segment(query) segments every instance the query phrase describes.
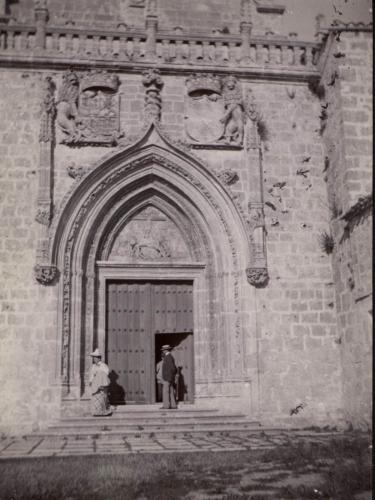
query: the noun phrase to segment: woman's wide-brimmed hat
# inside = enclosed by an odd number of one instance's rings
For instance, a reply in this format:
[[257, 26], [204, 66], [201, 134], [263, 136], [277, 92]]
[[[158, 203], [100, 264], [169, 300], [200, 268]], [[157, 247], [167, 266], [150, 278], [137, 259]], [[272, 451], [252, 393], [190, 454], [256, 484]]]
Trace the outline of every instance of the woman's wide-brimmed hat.
[[169, 345], [164, 345], [161, 347], [161, 351], [167, 351], [172, 350], [172, 347]]
[[102, 355], [97, 347], [90, 355], [92, 357], [102, 357]]

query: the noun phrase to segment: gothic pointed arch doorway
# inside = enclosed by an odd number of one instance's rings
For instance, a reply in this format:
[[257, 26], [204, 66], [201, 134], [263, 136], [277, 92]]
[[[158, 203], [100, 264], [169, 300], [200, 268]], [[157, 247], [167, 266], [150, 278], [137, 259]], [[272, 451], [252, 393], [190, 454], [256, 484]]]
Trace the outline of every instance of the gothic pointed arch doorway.
[[172, 218], [176, 216], [174, 209], [153, 194], [121, 222], [116, 223], [102, 256], [104, 260], [97, 261], [100, 289], [100, 295], [98, 315], [100, 336], [98, 340], [110, 369], [112, 404], [153, 403], [159, 400], [155, 367], [161, 358], [161, 347], [165, 344], [171, 345], [178, 370], [177, 385], [176, 389], [180, 402], [194, 402], [194, 296], [206, 264], [195, 259], [194, 238], [188, 236], [193, 231], [182, 232]]
[[[65, 200], [51, 232], [51, 261], [61, 270], [59, 327], [62, 333], [61, 352], [61, 378], [63, 389], [63, 408], [78, 408], [89, 396], [88, 380], [90, 351], [98, 346], [121, 373], [115, 373], [118, 385], [124, 385], [124, 399], [140, 403], [154, 401], [154, 365], [157, 360], [156, 350], [163, 338], [170, 344], [173, 334], [179, 334], [182, 343], [184, 333], [191, 333], [189, 355], [192, 360], [187, 364], [189, 401], [232, 407], [244, 407], [253, 414], [257, 399], [256, 361], [248, 365], [246, 360], [256, 360], [257, 347], [250, 305], [254, 302], [253, 290], [246, 281], [246, 269], [250, 256], [250, 240], [242, 214], [225, 187], [208, 167], [164, 139], [157, 130], [151, 129], [143, 139], [96, 165], [88, 175], [75, 185]], [[185, 306], [173, 301], [158, 309], [155, 304], [158, 285], [170, 292], [188, 286], [192, 296], [191, 304]], [[116, 309], [120, 294], [125, 297], [121, 305], [122, 313], [109, 316], [109, 309]], [[191, 310], [190, 320], [175, 311]], [[139, 291], [144, 288], [143, 307], [139, 301]], [[136, 342], [134, 331], [128, 332], [129, 328], [143, 334]], [[137, 288], [138, 306], [134, 306], [134, 292]], [[128, 307], [130, 299], [129, 285], [132, 289], [132, 308]], [[111, 293], [116, 296], [114, 304], [108, 300]], [[186, 332], [177, 332], [178, 321]], [[141, 316], [139, 311], [148, 309], [150, 314]], [[146, 351], [140, 366], [140, 350]], [[129, 358], [129, 349], [139, 351]], [[159, 317], [161, 328], [155, 327]]]
[[203, 255], [199, 232], [178, 206], [173, 204], [157, 190], [154, 179], [154, 187], [136, 196], [132, 209], [119, 212], [110, 226], [97, 265], [100, 286], [99, 291], [100, 296], [97, 314], [99, 323], [97, 343], [105, 354], [106, 360], [111, 370], [111, 391], [113, 404], [153, 403], [158, 400], [156, 373], [155, 369], [161, 355], [161, 346], [168, 343], [173, 347], [174, 355], [178, 369], [177, 386], [180, 401], [192, 403], [194, 399], [194, 299], [198, 300], [199, 283], [203, 276], [206, 259]]

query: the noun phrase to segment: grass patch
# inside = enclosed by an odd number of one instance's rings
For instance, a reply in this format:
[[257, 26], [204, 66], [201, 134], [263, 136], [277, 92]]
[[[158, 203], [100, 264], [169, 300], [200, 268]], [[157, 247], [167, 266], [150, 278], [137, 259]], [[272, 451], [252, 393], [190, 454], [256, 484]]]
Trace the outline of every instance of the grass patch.
[[[333, 437], [322, 441], [312, 437], [307, 440], [298, 439], [268, 450], [211, 453], [207, 452], [164, 454], [149, 454], [4, 460], [0, 461], [0, 500], [108, 500], [170, 500], [194, 498], [194, 493], [201, 494], [201, 498], [208, 498], [212, 495], [222, 495], [224, 499], [287, 498], [303, 499], [307, 498], [352, 499], [356, 493], [371, 490], [371, 439], [369, 435], [356, 435], [352, 433]], [[264, 471], [264, 478], [259, 477], [260, 471]], [[311, 481], [304, 480], [310, 473]], [[241, 485], [243, 478], [248, 481]]]

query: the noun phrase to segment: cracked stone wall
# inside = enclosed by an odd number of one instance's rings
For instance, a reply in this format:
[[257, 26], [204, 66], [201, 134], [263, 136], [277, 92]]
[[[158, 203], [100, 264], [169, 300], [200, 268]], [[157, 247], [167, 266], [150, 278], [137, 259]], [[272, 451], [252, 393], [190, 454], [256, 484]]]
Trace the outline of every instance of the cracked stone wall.
[[331, 232], [335, 246], [332, 255], [341, 357], [343, 370], [343, 405], [347, 423], [365, 428], [371, 426], [372, 372], [372, 281], [371, 277], [372, 259], [372, 196], [372, 34], [364, 32], [343, 32], [331, 35], [329, 42], [331, 46], [323, 72], [322, 82], [327, 90], [322, 103], [326, 110], [322, 133], [325, 145], [325, 173], [328, 191]]

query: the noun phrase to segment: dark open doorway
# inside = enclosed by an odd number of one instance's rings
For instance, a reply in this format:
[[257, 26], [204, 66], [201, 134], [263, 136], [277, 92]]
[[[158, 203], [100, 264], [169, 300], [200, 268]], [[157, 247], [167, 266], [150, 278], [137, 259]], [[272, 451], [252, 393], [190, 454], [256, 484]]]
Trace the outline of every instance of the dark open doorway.
[[[155, 367], [161, 359], [161, 347], [164, 345], [169, 345], [173, 348], [171, 352], [175, 360], [177, 369], [176, 384], [176, 400], [181, 403], [193, 403], [193, 375], [194, 371], [193, 366], [193, 336], [192, 332], [183, 332], [181, 333], [159, 333], [155, 334]], [[160, 388], [158, 388], [157, 380], [155, 380], [155, 396], [156, 402], [161, 402], [161, 397]]]

